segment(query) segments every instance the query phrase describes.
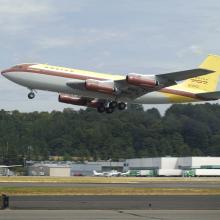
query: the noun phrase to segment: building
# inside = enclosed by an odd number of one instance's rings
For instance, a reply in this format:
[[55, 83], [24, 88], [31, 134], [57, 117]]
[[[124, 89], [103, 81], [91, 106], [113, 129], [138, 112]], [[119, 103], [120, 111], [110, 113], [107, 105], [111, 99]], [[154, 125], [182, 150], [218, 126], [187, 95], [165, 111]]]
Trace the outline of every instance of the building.
[[[220, 157], [157, 157], [155, 158], [140, 158], [130, 159], [126, 160], [125, 165], [125, 170], [138, 171], [142, 170], [153, 171], [153, 173], [157, 176], [200, 176], [204, 175], [209, 176], [219, 176], [220, 170]], [[207, 169], [215, 169], [215, 171], [211, 170], [204, 170]]]
[[103, 171], [102, 170], [102, 168], [100, 164], [96, 163], [91, 164], [87, 163], [73, 163], [71, 166], [71, 176], [92, 176], [93, 174], [93, 170], [95, 170], [99, 172]]
[[[156, 157], [154, 158], [140, 158], [128, 159], [124, 161], [117, 162], [113, 161], [105, 161], [89, 162], [87, 161], [83, 163], [66, 162], [62, 161], [54, 163], [52, 162], [39, 163], [35, 163], [29, 167], [29, 175], [40, 176], [93, 176], [93, 170], [100, 172], [105, 172], [115, 170], [122, 172], [130, 171], [130, 176], [193, 176], [205, 174], [210, 175], [216, 174], [218, 177], [220, 170], [220, 157]], [[203, 170], [201, 169], [215, 169], [215, 171]]]
[[7, 176], [9, 172], [9, 169], [4, 167], [0, 167], [0, 176]]
[[152, 169], [188, 169], [201, 168], [205, 166], [216, 166], [220, 165], [220, 157], [156, 157], [154, 158], [143, 158], [127, 159], [125, 162], [127, 169], [131, 170]]
[[107, 171], [116, 170], [120, 172], [124, 170], [124, 161], [114, 162], [116, 161], [99, 161], [95, 162], [89, 162], [86, 164], [90, 165], [97, 164], [100, 166], [101, 169], [99, 170], [103, 172]]
[[180, 157], [178, 160], [178, 167], [181, 169], [192, 169], [208, 167], [219, 166], [220, 169], [220, 157]]
[[71, 175], [74, 176], [82, 175], [85, 176], [92, 176], [94, 170], [98, 172], [104, 172], [108, 171], [115, 170], [122, 172], [124, 169], [124, 162], [103, 161], [96, 161], [98, 162], [94, 162], [76, 163], [72, 163], [71, 166]]
[[55, 164], [46, 164], [38, 163], [28, 167], [28, 175], [31, 176], [45, 176], [68, 177], [71, 175], [71, 170], [70, 166]]
[[125, 165], [127, 166], [126, 170], [137, 170], [156, 169], [178, 169], [178, 158], [176, 157], [157, 157], [153, 158], [142, 158], [128, 159], [125, 161]]

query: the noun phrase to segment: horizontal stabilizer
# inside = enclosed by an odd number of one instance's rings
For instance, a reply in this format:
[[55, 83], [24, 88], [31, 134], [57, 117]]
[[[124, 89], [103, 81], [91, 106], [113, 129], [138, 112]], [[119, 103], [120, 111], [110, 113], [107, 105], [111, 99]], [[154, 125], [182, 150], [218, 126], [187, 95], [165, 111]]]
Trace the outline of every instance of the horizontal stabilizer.
[[195, 69], [187, 70], [175, 72], [168, 73], [156, 75], [158, 77], [164, 79], [168, 81], [180, 81], [195, 77], [196, 77], [208, 74], [213, 72], [215, 71], [207, 69], [201, 68], [197, 68]]
[[220, 99], [220, 91], [215, 91], [217, 92], [213, 92], [201, 93], [196, 94], [196, 96], [205, 100], [216, 100]]

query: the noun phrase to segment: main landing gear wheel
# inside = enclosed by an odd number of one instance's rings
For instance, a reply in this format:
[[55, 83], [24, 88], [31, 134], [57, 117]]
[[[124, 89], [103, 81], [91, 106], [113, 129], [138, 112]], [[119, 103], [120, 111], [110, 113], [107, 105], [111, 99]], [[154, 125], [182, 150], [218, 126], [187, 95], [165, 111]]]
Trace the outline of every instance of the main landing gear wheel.
[[34, 92], [30, 92], [29, 94], [28, 92], [28, 97], [29, 99], [33, 99], [35, 97], [35, 93]]
[[126, 104], [123, 102], [117, 103], [116, 101], [112, 101], [107, 105], [103, 104], [97, 107], [97, 111], [100, 113], [101, 113], [105, 112], [109, 114], [114, 112], [114, 111], [117, 107], [120, 110], [124, 110], [126, 108]]
[[99, 106], [97, 109], [98, 112], [101, 113], [105, 112], [105, 107], [103, 106]]
[[119, 104], [118, 102], [118, 109], [120, 110], [124, 110], [126, 108], [126, 104], [124, 102], [120, 102]]
[[116, 101], [113, 101], [109, 103], [109, 107], [112, 108], [116, 108], [118, 104]]
[[111, 114], [109, 113], [113, 113], [114, 109], [115, 108], [108, 107], [104, 110], [106, 110], [106, 113]]

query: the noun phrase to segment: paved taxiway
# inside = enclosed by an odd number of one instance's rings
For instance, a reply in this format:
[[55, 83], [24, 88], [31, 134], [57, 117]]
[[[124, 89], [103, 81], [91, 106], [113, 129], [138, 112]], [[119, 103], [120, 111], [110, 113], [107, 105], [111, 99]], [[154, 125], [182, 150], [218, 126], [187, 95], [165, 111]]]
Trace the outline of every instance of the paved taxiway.
[[199, 196], [178, 196], [169, 195], [159, 196], [107, 196], [108, 195], [100, 196], [88, 196], [86, 195], [82, 196], [9, 196], [9, 209], [44, 209], [63, 210], [67, 209], [78, 210], [121, 210], [119, 209], [126, 210], [179, 210], [220, 210], [220, 196], [215, 195]]
[[170, 182], [164, 181], [166, 182], [154, 182], [134, 183], [48, 183], [38, 182], [40, 183], [32, 182], [0, 182], [0, 187], [52, 187], [78, 187], [82, 188], [85, 187], [90, 188], [94, 188], [101, 187], [99, 188], [108, 187], [113, 187], [140, 188], [214, 188], [219, 189], [220, 187], [220, 182], [218, 181], [201, 182], [197, 181], [193, 182], [192, 181], [174, 182]]
[[174, 210], [176, 211], [168, 210], [119, 210], [117, 211], [99, 210], [43, 210], [5, 210], [0, 212], [0, 220], [37, 220], [41, 219], [48, 220], [61, 220], [59, 219], [66, 220], [95, 220], [99, 219], [106, 220], [120, 220], [135, 219], [156, 220], [154, 219], [161, 220], [178, 220], [182, 219], [205, 220], [209, 219], [214, 220], [219, 220], [220, 212], [219, 210], [189, 210], [191, 211], [185, 210]]

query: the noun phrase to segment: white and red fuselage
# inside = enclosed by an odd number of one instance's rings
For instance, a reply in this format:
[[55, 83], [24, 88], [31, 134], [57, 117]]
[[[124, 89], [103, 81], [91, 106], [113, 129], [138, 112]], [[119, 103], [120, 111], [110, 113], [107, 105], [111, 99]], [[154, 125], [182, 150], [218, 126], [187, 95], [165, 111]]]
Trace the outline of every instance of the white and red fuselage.
[[[113, 82], [116, 80], [125, 80], [127, 76], [123, 75], [116, 75], [99, 73], [68, 68], [55, 66], [51, 66], [46, 64], [20, 64], [2, 71], [2, 75], [10, 80], [31, 90], [43, 90], [73, 95], [76, 95], [80, 97], [85, 97], [97, 99], [109, 100], [113, 100], [115, 98], [115, 94], [111, 94], [111, 86], [109, 86], [109, 93], [108, 90], [108, 86], [103, 88], [106, 90], [101, 91], [93, 89], [93, 81], [103, 82], [106, 81]], [[159, 90], [148, 93], [134, 99], [130, 99], [126, 97], [122, 97], [120, 101], [127, 102], [146, 104], [158, 104], [179, 102], [198, 101], [200, 100], [196, 97], [194, 93], [185, 89], [175, 88], [175, 86], [170, 86], [172, 87], [163, 88]], [[86, 88], [86, 85], [84, 89], [79, 88], [75, 88], [68, 86], [68, 83], [85, 83], [87, 80], [89, 89]], [[132, 84], [138, 83], [137, 78]], [[149, 86], [153, 81], [149, 80]]]

